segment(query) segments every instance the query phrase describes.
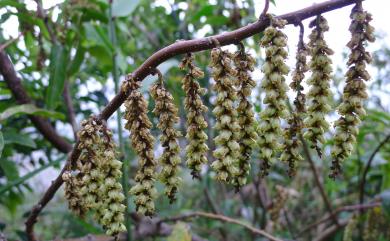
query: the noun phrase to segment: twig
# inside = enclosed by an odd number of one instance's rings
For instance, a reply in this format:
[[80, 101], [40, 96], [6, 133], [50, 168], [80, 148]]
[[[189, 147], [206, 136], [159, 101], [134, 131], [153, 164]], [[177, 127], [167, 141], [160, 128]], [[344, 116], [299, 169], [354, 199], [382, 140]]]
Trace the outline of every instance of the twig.
[[[209, 37], [203, 38], [176, 42], [156, 52], [151, 56], [138, 68], [132, 73], [132, 77], [137, 81], [141, 81], [150, 74], [152, 70], [160, 64], [173, 57], [182, 54], [190, 52], [197, 52], [215, 47], [214, 43], [209, 41]], [[279, 16], [277, 17], [285, 20], [290, 24], [295, 23], [297, 18], [303, 20], [314, 16], [350, 5], [356, 2], [358, 0], [331, 0], [293, 12]], [[244, 39], [254, 35], [264, 30], [269, 24], [269, 20], [258, 20], [258, 21], [230, 32], [220, 34], [212, 37], [217, 39], [222, 46], [236, 43]], [[28, 218], [27, 223], [32, 225], [25, 228], [30, 231], [28, 234], [28, 240], [35, 240], [33, 232], [33, 225], [36, 221], [38, 214], [46, 204], [50, 201], [54, 194], [59, 188], [63, 182], [60, 175], [56, 180], [59, 180], [59, 185], [52, 184], [37, 205], [40, 207], [37, 212], [33, 212]], [[107, 105], [102, 111], [99, 116], [100, 119], [107, 120], [122, 104], [130, 93], [126, 93], [121, 90]], [[75, 148], [69, 158], [68, 163], [74, 162], [78, 157], [81, 152]], [[0, 64], [0, 70], [4, 67]], [[75, 146], [79, 145], [77, 142]]]
[[269, 4], [270, 0], [265, 0], [265, 2], [263, 10], [261, 14], [260, 15], [259, 19], [263, 19], [266, 18], [266, 14], [267, 14], [269, 8]]
[[[374, 203], [362, 204], [350, 205], [341, 207], [336, 209], [335, 211], [335, 215], [336, 214], [343, 212], [351, 212], [359, 210], [363, 210], [372, 208], [377, 207], [381, 205], [381, 202], [372, 202]], [[298, 237], [305, 233], [311, 229], [319, 225], [320, 224], [325, 222], [331, 219], [331, 215], [328, 215], [318, 220], [301, 230], [297, 235]]]
[[364, 198], [365, 188], [367, 175], [371, 167], [372, 162], [374, 158], [376, 155], [385, 144], [390, 141], [390, 134], [386, 136], [384, 140], [382, 140], [374, 150], [370, 156], [363, 172], [362, 178], [360, 183], [360, 187], [359, 200], [360, 204], [362, 204], [364, 200]]
[[324, 189], [322, 184], [314, 162], [310, 154], [310, 151], [306, 142], [302, 135], [299, 135], [299, 138], [302, 144], [303, 150], [307, 160], [313, 173], [314, 179], [318, 189], [319, 189], [321, 195], [327, 210], [331, 216], [332, 219], [336, 225], [338, 224], [338, 220], [335, 214], [334, 214], [332, 206]]
[[350, 219], [348, 219], [344, 220], [338, 221], [338, 225], [333, 225], [325, 230], [321, 232], [321, 234], [312, 241], [320, 241], [327, 240], [327, 238], [335, 233], [341, 228], [347, 225], [349, 220]]
[[4, 43], [0, 45], [0, 52], [1, 52], [5, 49], [10, 45], [20, 38], [20, 37], [24, 35], [24, 32], [21, 32], [16, 38], [12, 38], [7, 41]]
[[225, 216], [218, 214], [209, 213], [205, 212], [197, 211], [195, 212], [178, 216], [174, 217], [170, 217], [163, 219], [159, 220], [162, 222], [176, 222], [176, 221], [188, 219], [196, 217], [203, 217], [221, 221], [224, 222], [235, 224], [242, 226], [250, 231], [255, 234], [268, 238], [269, 240], [276, 241], [282, 241], [282, 240], [271, 235], [264, 231], [265, 230], [258, 229], [248, 224], [238, 220]]

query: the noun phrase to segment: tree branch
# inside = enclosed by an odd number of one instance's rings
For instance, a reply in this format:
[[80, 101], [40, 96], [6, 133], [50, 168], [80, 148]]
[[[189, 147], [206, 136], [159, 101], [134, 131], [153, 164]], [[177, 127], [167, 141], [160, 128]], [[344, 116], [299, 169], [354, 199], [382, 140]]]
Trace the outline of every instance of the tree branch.
[[362, 178], [360, 183], [360, 187], [359, 200], [360, 204], [362, 204], [364, 200], [364, 196], [366, 181], [367, 175], [371, 166], [373, 160], [376, 155], [385, 144], [390, 141], [390, 134], [386, 136], [384, 140], [382, 140], [374, 150], [370, 156], [363, 172]]
[[264, 231], [265, 230], [258, 229], [244, 222], [239, 221], [239, 220], [218, 214], [197, 211], [195, 212], [186, 214], [174, 217], [170, 217], [163, 219], [160, 220], [160, 222], [176, 222], [176, 221], [188, 219], [196, 217], [203, 217], [229, 223], [236, 224], [242, 226], [247, 229], [253, 233], [267, 238], [272, 241], [282, 241], [282, 240], [271, 235]]
[[[189, 52], [197, 52], [215, 47], [215, 42], [210, 39], [215, 39], [223, 46], [237, 43], [244, 39], [259, 33], [265, 29], [269, 24], [269, 19], [264, 19], [240, 28], [236, 30], [209, 37], [191, 40], [181, 41], [176, 42], [156, 52], [150, 57], [138, 68], [131, 74], [135, 81], [142, 81], [146, 76], [150, 75], [157, 66], [172, 57]], [[296, 24], [303, 20], [314, 16], [350, 5], [355, 3], [359, 0], [331, 0], [293, 12], [279, 16], [277, 17], [287, 20], [289, 24]], [[41, 211], [51, 199], [63, 182], [60, 174], [46, 192], [40, 201], [33, 209], [37, 211], [31, 213], [26, 223], [27, 236], [29, 240], [36, 240], [33, 233], [33, 226], [36, 221], [38, 215]], [[106, 120], [119, 108], [126, 98], [126, 94], [121, 90], [108, 104], [100, 113], [99, 118]], [[66, 163], [71, 163], [77, 159], [80, 153], [78, 149], [74, 148]], [[76, 147], [79, 145], [76, 142]]]
[[[0, 71], [8, 87], [11, 91], [16, 100], [20, 104], [25, 104], [32, 103], [32, 101], [26, 92], [23, 87], [20, 79], [17, 75], [13, 66], [8, 56], [4, 51], [0, 51]], [[50, 142], [60, 151], [64, 153], [68, 153], [72, 150], [72, 146], [65, 139], [58, 135], [56, 131], [53, 127], [47, 120], [43, 118], [38, 116], [28, 115], [31, 121], [38, 130], [46, 139]]]

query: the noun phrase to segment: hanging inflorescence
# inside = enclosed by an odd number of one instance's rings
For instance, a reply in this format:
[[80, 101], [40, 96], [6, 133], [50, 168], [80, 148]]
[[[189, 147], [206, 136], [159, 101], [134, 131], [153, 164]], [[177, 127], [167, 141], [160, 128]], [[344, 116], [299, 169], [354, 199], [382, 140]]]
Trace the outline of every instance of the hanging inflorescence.
[[258, 137], [255, 127], [255, 120], [253, 108], [250, 98], [252, 90], [256, 85], [255, 81], [251, 78], [251, 72], [254, 70], [255, 60], [251, 55], [245, 52], [244, 44], [240, 43], [238, 48], [233, 57], [236, 73], [236, 80], [238, 103], [237, 109], [238, 117], [238, 123], [240, 127], [239, 141], [240, 151], [238, 158], [238, 172], [233, 181], [233, 183], [237, 189], [247, 183], [247, 176], [251, 167], [250, 162], [253, 147]]
[[119, 181], [122, 175], [121, 169], [122, 163], [116, 159], [115, 151], [116, 147], [113, 140], [111, 131], [107, 129], [106, 125], [92, 117], [87, 121], [83, 121], [82, 128], [78, 134], [80, 141], [78, 148], [81, 151], [80, 156], [74, 166], [70, 165], [68, 170], [64, 172], [62, 176], [65, 183], [65, 196], [68, 201], [70, 209], [80, 216], [84, 216], [87, 211], [93, 211], [96, 219], [103, 227], [108, 235], [114, 235], [127, 230], [123, 224], [125, 208], [124, 201], [124, 196], [121, 183]]
[[186, 68], [188, 72], [183, 79], [182, 82], [183, 89], [185, 93], [184, 107], [187, 113], [187, 131], [186, 138], [188, 142], [186, 149], [187, 165], [191, 171], [193, 178], [198, 178], [203, 164], [207, 164], [207, 152], [209, 149], [206, 143], [208, 138], [204, 130], [208, 126], [203, 115], [208, 109], [203, 103], [201, 97], [206, 93], [206, 89], [200, 87], [200, 86], [196, 79], [203, 78], [204, 74], [199, 68], [194, 65], [194, 58], [193, 54], [188, 54], [182, 61], [178, 67], [183, 70]]
[[[212, 153], [215, 159], [211, 165], [217, 180], [233, 184], [237, 190], [246, 183], [251, 166], [250, 160], [255, 143], [259, 145], [261, 158], [260, 173], [262, 177], [268, 175], [271, 165], [281, 151], [280, 160], [289, 164], [288, 175], [291, 177], [295, 175], [298, 163], [303, 159], [300, 153], [302, 136], [310, 142], [311, 146], [321, 158], [325, 132], [330, 128], [325, 116], [332, 110], [328, 103], [331, 96], [330, 85], [332, 70], [330, 57], [333, 53], [324, 40], [324, 33], [330, 29], [325, 18], [319, 15], [308, 26], [313, 29], [309, 37], [308, 46], [303, 42], [303, 26], [300, 22], [301, 31], [296, 56], [296, 63], [290, 87], [296, 94], [290, 116], [287, 107], [288, 100], [286, 78], [290, 70], [285, 62], [288, 54], [286, 49], [287, 37], [282, 31], [287, 21], [264, 14], [270, 20], [270, 26], [265, 29], [260, 45], [265, 48], [265, 60], [261, 69], [264, 75], [260, 85], [265, 95], [263, 101], [264, 107], [260, 113], [260, 122], [256, 123], [253, 105], [250, 99], [252, 91], [256, 84], [250, 73], [254, 71], [255, 59], [246, 52], [243, 44], [239, 42], [237, 51], [233, 54], [226, 50], [222, 50], [217, 39], [209, 39], [217, 45], [211, 52], [210, 66], [215, 84], [211, 87], [215, 94], [215, 100], [213, 112], [215, 116], [215, 149]], [[135, 196], [136, 212], [149, 216], [154, 215], [157, 195], [155, 184], [158, 177], [165, 186], [165, 193], [172, 204], [176, 199], [176, 194], [182, 180], [178, 176], [181, 162], [179, 140], [182, 134], [174, 127], [179, 123], [178, 110], [174, 103], [173, 96], [165, 86], [160, 72], [155, 68], [152, 72], [159, 74], [158, 81], [151, 86], [150, 95], [156, 105], [153, 112], [158, 119], [157, 127], [161, 132], [160, 141], [163, 151], [157, 162], [154, 156], [154, 138], [151, 133], [152, 124], [148, 117], [148, 103], [140, 91], [140, 84], [130, 74], [122, 86], [122, 92], [128, 96], [124, 104], [126, 109], [124, 117], [127, 121], [125, 128], [129, 130], [132, 146], [138, 156], [138, 168], [135, 178], [135, 184], [129, 192]], [[112, 134], [107, 128], [105, 122], [95, 117], [81, 123], [83, 128], [78, 132], [80, 143], [76, 148], [81, 152], [78, 161], [70, 164], [62, 176], [65, 183], [65, 196], [72, 211], [82, 217], [89, 211], [93, 211], [97, 220], [110, 236], [126, 230], [123, 224], [125, 208], [122, 187], [119, 181], [121, 174], [121, 163], [115, 157], [115, 145], [112, 138]], [[343, 94], [343, 100], [337, 110], [341, 117], [335, 122], [336, 134], [331, 154], [333, 159], [330, 177], [335, 178], [341, 171], [341, 162], [350, 155], [355, 141], [361, 116], [365, 114], [363, 102], [367, 97], [365, 82], [370, 78], [365, 66], [371, 62], [371, 56], [365, 49], [366, 42], [374, 42], [373, 29], [370, 25], [371, 15], [364, 11], [360, 2], [352, 9], [350, 31], [353, 37], [347, 45], [351, 51], [348, 62], [349, 69], [346, 75], [346, 84]], [[188, 53], [180, 63], [179, 68], [188, 71], [182, 81], [182, 86], [185, 93], [184, 106], [186, 113], [186, 162], [193, 178], [199, 178], [203, 165], [208, 163], [207, 156], [209, 149], [206, 143], [208, 139], [205, 130], [208, 126], [204, 116], [208, 110], [201, 100], [206, 91], [197, 81], [205, 75], [194, 63], [193, 53]], [[277, 220], [281, 206], [288, 197], [279, 189], [281, 196], [274, 203], [274, 210], [270, 210], [271, 218]], [[307, 109], [303, 83], [307, 70], [311, 70], [311, 75], [307, 82], [309, 86]], [[282, 119], [287, 122], [286, 129], [282, 130]], [[307, 65], [307, 55], [312, 58]]]
[[367, 41], [372, 42], [375, 40], [374, 33], [374, 28], [369, 24], [372, 19], [372, 15], [362, 10], [361, 2], [352, 9], [350, 17], [352, 20], [349, 30], [351, 32], [352, 38], [346, 46], [351, 50], [347, 64], [349, 68], [346, 74], [346, 84], [344, 88], [342, 103], [338, 106], [337, 110], [341, 117], [335, 123], [336, 132], [334, 140], [334, 145], [331, 153], [333, 158], [330, 177], [334, 178], [341, 172], [341, 162], [351, 154], [358, 132], [358, 126], [360, 122], [360, 118], [366, 114], [364, 109], [363, 102], [368, 96], [366, 90], [366, 86], [365, 81], [369, 80], [370, 76], [366, 69], [366, 65], [372, 61], [370, 53], [365, 50], [365, 45]]
[[303, 136], [310, 141], [312, 149], [315, 149], [320, 157], [322, 156], [322, 148], [321, 144], [325, 143], [324, 133], [329, 129], [329, 124], [326, 120], [326, 115], [331, 111], [331, 107], [328, 103], [331, 96], [330, 84], [332, 69], [332, 62], [329, 56], [333, 54], [333, 51], [329, 48], [324, 39], [324, 32], [328, 31], [329, 27], [326, 19], [322, 16], [316, 16], [318, 17], [308, 25], [313, 29], [309, 37], [310, 40], [308, 44], [310, 50], [311, 60], [309, 64], [312, 73], [307, 82], [310, 87], [309, 91], [307, 95], [309, 100], [307, 112], [307, 116], [304, 121], [305, 126], [307, 129]]
[[139, 164], [139, 168], [135, 177], [136, 185], [131, 188], [130, 193], [135, 195], [135, 203], [137, 212], [150, 216], [154, 215], [155, 207], [154, 200], [157, 195], [157, 191], [155, 187], [156, 173], [157, 164], [153, 152], [154, 138], [150, 132], [152, 125], [147, 115], [147, 102], [139, 90], [140, 84], [130, 77], [123, 83], [122, 90], [126, 93], [130, 93], [125, 103], [126, 110], [124, 118], [128, 121], [124, 128], [129, 130], [131, 134], [131, 138], [132, 146], [139, 157], [138, 164]]
[[261, 83], [261, 86], [265, 93], [265, 97], [263, 101], [266, 106], [260, 113], [259, 135], [260, 157], [262, 161], [261, 170], [261, 176], [266, 176], [277, 153], [281, 149], [281, 145], [279, 142], [279, 138], [282, 131], [279, 119], [288, 117], [288, 112], [286, 106], [287, 91], [288, 87], [285, 81], [285, 77], [288, 73], [289, 69], [285, 62], [288, 54], [286, 50], [287, 41], [287, 37], [281, 30], [287, 22], [284, 20], [271, 17], [271, 25], [265, 29], [263, 38], [261, 40], [261, 46], [265, 47], [266, 55], [265, 61], [262, 67], [262, 72], [264, 73], [264, 77]]
[[182, 135], [174, 127], [175, 124], [179, 122], [179, 117], [177, 116], [178, 110], [176, 106], [174, 105], [172, 96], [164, 86], [163, 80], [160, 73], [159, 79], [150, 89], [150, 93], [155, 102], [155, 106], [153, 113], [159, 118], [159, 122], [157, 126], [162, 132], [162, 134], [160, 138], [161, 144], [164, 149], [163, 153], [159, 159], [159, 163], [162, 167], [160, 178], [165, 185], [165, 193], [169, 198], [171, 203], [175, 201], [175, 195], [181, 182], [181, 178], [177, 176], [179, 169], [179, 165], [181, 161], [179, 154], [180, 152], [180, 148], [178, 144], [178, 138]]
[[238, 174], [238, 159], [240, 152], [240, 147], [238, 143], [240, 128], [237, 117], [237, 111], [234, 105], [234, 103], [237, 98], [236, 91], [234, 86], [235, 82], [235, 76], [237, 75], [237, 71], [232, 68], [232, 54], [219, 48], [214, 48], [211, 52], [211, 62], [210, 64], [215, 82], [213, 89], [216, 93], [216, 99], [213, 111], [216, 117], [215, 129], [217, 130], [217, 135], [214, 139], [216, 145], [216, 149], [213, 153], [215, 160], [210, 166], [216, 171], [216, 179], [220, 181], [231, 182]]
[[284, 139], [283, 147], [283, 151], [280, 158], [283, 161], [288, 163], [289, 167], [287, 174], [291, 177], [296, 174], [296, 164], [303, 159], [300, 153], [300, 147], [301, 143], [300, 138], [301, 131], [303, 127], [303, 117], [306, 111], [305, 105], [306, 99], [304, 92], [303, 94], [304, 87], [303, 89], [302, 82], [305, 78], [305, 74], [309, 69], [307, 63], [308, 47], [303, 40], [303, 31], [304, 31], [302, 23], [300, 25], [300, 36], [298, 45], [298, 49], [296, 55], [296, 64], [295, 69], [292, 74], [292, 81], [290, 85], [291, 89], [296, 92], [296, 96], [294, 102], [294, 109], [292, 110], [292, 114], [288, 120], [288, 127], [284, 131], [283, 135]]

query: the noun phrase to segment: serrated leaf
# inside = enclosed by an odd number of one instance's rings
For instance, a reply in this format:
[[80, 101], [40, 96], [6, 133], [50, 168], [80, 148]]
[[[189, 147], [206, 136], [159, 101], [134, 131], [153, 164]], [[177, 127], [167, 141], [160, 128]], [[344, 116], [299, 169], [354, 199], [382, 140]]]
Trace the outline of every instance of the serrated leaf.
[[130, 0], [132, 1], [124, 0], [113, 0], [112, 7], [112, 16], [115, 17], [122, 17], [130, 15], [136, 8], [140, 2], [140, 0]]
[[28, 147], [35, 148], [36, 148], [36, 143], [31, 139], [29, 135], [17, 133], [12, 131], [10, 132], [3, 132], [4, 144], [16, 144]]
[[61, 45], [55, 44], [52, 49], [50, 59], [50, 73], [49, 84], [46, 95], [46, 104], [47, 108], [51, 110], [56, 107], [63, 92], [66, 75], [67, 64], [68, 60], [68, 55], [66, 49]]
[[65, 118], [64, 114], [39, 108], [32, 104], [22, 104], [24, 105], [20, 105], [7, 108], [6, 110], [1, 113], [0, 114], [0, 122], [14, 115], [19, 114], [26, 114], [37, 115], [50, 118], [59, 119], [64, 120]]

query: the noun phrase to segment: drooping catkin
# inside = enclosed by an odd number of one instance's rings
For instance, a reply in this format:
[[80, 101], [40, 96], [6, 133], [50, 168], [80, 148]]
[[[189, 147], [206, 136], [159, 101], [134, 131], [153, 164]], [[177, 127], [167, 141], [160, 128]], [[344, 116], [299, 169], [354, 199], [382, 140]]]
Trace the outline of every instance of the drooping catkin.
[[332, 62], [329, 56], [333, 54], [333, 51], [329, 48], [324, 39], [324, 32], [328, 31], [329, 27], [326, 19], [322, 16], [317, 16], [317, 18], [310, 23], [309, 27], [314, 28], [309, 36], [310, 40], [308, 44], [310, 48], [311, 60], [309, 64], [312, 74], [307, 82], [310, 87], [308, 94], [308, 107], [307, 116], [304, 120], [304, 124], [307, 129], [303, 136], [310, 141], [310, 147], [315, 149], [320, 157], [322, 156], [322, 149], [321, 145], [325, 142], [324, 134], [329, 128], [329, 124], [326, 120], [325, 116], [329, 113], [331, 107], [328, 103], [331, 95], [330, 84], [332, 69]]
[[253, 107], [249, 99], [251, 95], [252, 89], [257, 85], [251, 76], [251, 72], [254, 70], [255, 60], [250, 54], [246, 53], [243, 45], [241, 44], [241, 48], [234, 54], [233, 59], [236, 71], [236, 85], [238, 89], [237, 93], [238, 99], [238, 105], [237, 109], [238, 117], [238, 122], [241, 128], [240, 131], [239, 141], [240, 149], [240, 154], [238, 158], [238, 173], [233, 182], [237, 189], [241, 186], [245, 185], [247, 181], [247, 176], [251, 167], [250, 162], [253, 147], [258, 137], [255, 127], [255, 121]]
[[334, 145], [331, 153], [333, 158], [330, 177], [335, 178], [341, 171], [341, 162], [351, 154], [358, 132], [358, 126], [360, 122], [360, 118], [366, 114], [363, 104], [364, 100], [368, 98], [365, 81], [369, 80], [370, 76], [366, 69], [366, 64], [369, 64], [372, 60], [370, 53], [365, 50], [366, 41], [371, 42], [375, 41], [374, 32], [374, 28], [369, 24], [372, 19], [372, 15], [364, 11], [360, 3], [353, 8], [350, 17], [352, 20], [349, 30], [351, 33], [352, 37], [347, 46], [351, 51], [347, 65], [350, 67], [346, 74], [346, 84], [343, 92], [342, 103], [338, 106], [337, 110], [341, 117], [335, 123], [336, 133], [334, 139]]
[[234, 88], [236, 72], [231, 66], [232, 54], [219, 48], [214, 48], [211, 52], [211, 64], [213, 77], [215, 82], [213, 89], [216, 93], [215, 109], [213, 109], [213, 113], [216, 117], [216, 121], [215, 128], [218, 132], [214, 140], [216, 144], [216, 150], [212, 153], [216, 160], [210, 165], [216, 171], [216, 180], [228, 182], [232, 181], [238, 173], [238, 169], [237, 167], [240, 148], [238, 141], [240, 132], [240, 128], [237, 117], [237, 112], [234, 106], [234, 102], [237, 98], [235, 88]]
[[[94, 117], [87, 120], [82, 122], [82, 129], [78, 132], [79, 142], [78, 148], [81, 152], [76, 164], [72, 167], [73, 171], [66, 171], [63, 176], [66, 185], [65, 192], [71, 208], [79, 215], [84, 213], [89, 210], [94, 211], [96, 220], [102, 225], [108, 235], [116, 235], [121, 232], [127, 231], [123, 223], [124, 219], [125, 206], [123, 205], [124, 197], [122, 187], [119, 181], [122, 175], [121, 168], [122, 163], [115, 158], [115, 144], [113, 141], [111, 132], [107, 128], [103, 122]], [[72, 172], [76, 172], [76, 176], [72, 176]], [[82, 207], [82, 209], [78, 208], [74, 207]]]
[[287, 37], [281, 30], [287, 22], [283, 19], [279, 19], [271, 17], [271, 25], [265, 29], [263, 38], [261, 39], [260, 46], [265, 47], [266, 55], [265, 61], [262, 67], [262, 71], [264, 74], [264, 78], [262, 79], [261, 86], [265, 93], [265, 97], [263, 103], [267, 105], [261, 112], [260, 115], [261, 121], [259, 127], [259, 136], [260, 158], [262, 159], [261, 170], [261, 176], [265, 176], [268, 175], [269, 170], [277, 152], [281, 149], [281, 144], [277, 141], [282, 132], [279, 119], [288, 117], [288, 112], [286, 107], [287, 91], [288, 87], [285, 81], [285, 77], [288, 73], [289, 69], [285, 62], [288, 54], [286, 50], [287, 41]]
[[103, 182], [104, 177], [101, 169], [99, 165], [99, 158], [98, 154], [99, 148], [99, 144], [101, 141], [101, 137], [98, 133], [101, 131], [101, 127], [96, 121], [94, 117], [93, 117], [88, 120], [82, 122], [82, 128], [78, 134], [79, 139], [79, 143], [78, 147], [81, 153], [77, 162], [78, 168], [82, 174], [80, 194], [85, 205], [88, 209], [99, 210], [101, 206], [102, 202], [102, 197], [99, 192], [99, 187]]
[[98, 155], [101, 160], [99, 161], [100, 167], [104, 175], [103, 183], [100, 185], [99, 190], [100, 194], [103, 198], [99, 213], [99, 221], [106, 230], [106, 234], [111, 235], [116, 235], [127, 230], [124, 224], [124, 218], [126, 207], [124, 204], [125, 198], [120, 180], [122, 176], [122, 170], [121, 172], [122, 163], [116, 157], [116, 146], [112, 137], [112, 133], [104, 124], [102, 127], [102, 135]]
[[180, 152], [180, 148], [178, 143], [178, 139], [181, 135], [179, 131], [174, 128], [174, 125], [179, 122], [178, 111], [177, 107], [174, 105], [172, 96], [164, 86], [161, 79], [151, 86], [150, 91], [151, 95], [155, 102], [155, 106], [153, 113], [159, 118], [159, 122], [157, 126], [162, 132], [160, 140], [164, 149], [163, 153], [159, 159], [159, 162], [162, 166], [160, 177], [163, 184], [165, 184], [165, 193], [170, 200], [172, 204], [176, 199], [175, 195], [181, 182], [181, 178], [177, 176], [179, 171], [179, 165], [181, 161], [179, 154]]
[[155, 211], [155, 206], [154, 201], [157, 195], [157, 191], [155, 187], [156, 169], [157, 164], [154, 158], [153, 147], [155, 141], [150, 131], [152, 124], [148, 118], [147, 113], [147, 102], [139, 90], [140, 84], [129, 76], [128, 80], [123, 83], [122, 90], [125, 92], [130, 94], [125, 102], [126, 111], [124, 117], [127, 121], [125, 128], [129, 130], [131, 134], [131, 139], [132, 145], [139, 158], [138, 162], [139, 168], [135, 177], [136, 185], [131, 188], [130, 193], [135, 195], [135, 203], [137, 212], [151, 217]]
[[184, 107], [187, 113], [187, 129], [186, 138], [188, 142], [186, 149], [186, 157], [187, 159], [186, 164], [191, 171], [192, 177], [195, 178], [199, 178], [200, 172], [203, 164], [207, 164], [207, 152], [209, 149], [206, 143], [208, 138], [204, 130], [208, 126], [203, 115], [208, 109], [203, 103], [201, 97], [206, 93], [206, 89], [200, 87], [199, 83], [195, 80], [203, 77], [204, 73], [197, 67], [193, 64], [194, 58], [193, 54], [188, 54], [180, 63], [179, 68], [183, 70], [187, 69], [188, 72], [182, 80], [182, 86], [185, 93]]
[[65, 194], [65, 198], [67, 199], [69, 209], [75, 214], [80, 217], [84, 217], [86, 212], [87, 212], [87, 207], [85, 206], [80, 193], [80, 190], [82, 186], [81, 179], [82, 179], [82, 175], [81, 173], [77, 171], [79, 173], [73, 173], [73, 171], [71, 170], [67, 170], [62, 174], [62, 178], [65, 184], [64, 190]]
[[303, 41], [303, 27], [302, 25], [301, 30], [300, 38], [296, 55], [296, 64], [295, 69], [292, 75], [292, 81], [289, 87], [297, 93], [294, 102], [294, 107], [293, 112], [288, 121], [288, 127], [284, 131], [283, 137], [284, 135], [283, 151], [280, 158], [283, 161], [288, 163], [289, 167], [287, 172], [290, 177], [293, 177], [296, 173], [296, 167], [297, 163], [304, 159], [299, 152], [299, 148], [302, 144], [299, 138], [299, 136], [303, 127], [303, 120], [302, 116], [305, 115], [305, 94], [302, 93], [303, 89], [302, 82], [305, 77], [305, 73], [307, 72], [309, 68], [307, 64], [308, 47], [306, 45]]

